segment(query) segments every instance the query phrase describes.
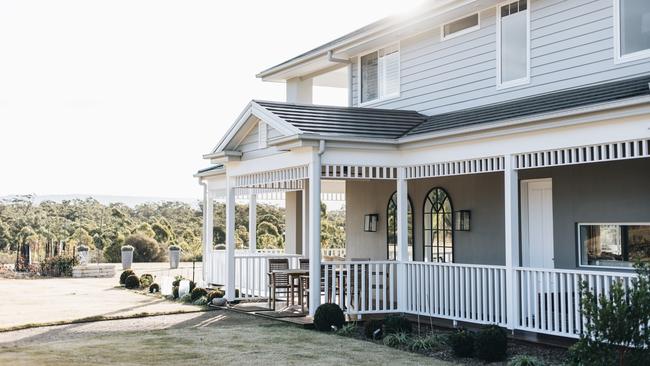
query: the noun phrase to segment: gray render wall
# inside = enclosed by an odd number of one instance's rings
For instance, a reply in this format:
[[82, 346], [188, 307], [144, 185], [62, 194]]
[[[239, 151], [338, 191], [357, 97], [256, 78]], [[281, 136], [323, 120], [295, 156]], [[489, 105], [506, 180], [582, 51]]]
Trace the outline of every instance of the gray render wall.
[[[577, 267], [576, 223], [581, 222], [650, 222], [650, 159], [633, 160], [520, 171], [520, 179], [553, 178], [554, 241], [556, 268], [573, 269]], [[414, 208], [415, 260], [422, 260], [423, 224], [422, 215], [424, 200], [429, 190], [435, 187], [442, 187], [450, 194], [454, 210], [471, 210], [471, 231], [454, 233], [455, 262], [462, 263], [503, 265], [505, 261], [504, 234], [503, 173], [473, 175], [415, 180], [408, 183], [409, 194]], [[346, 186], [346, 229], [348, 258], [370, 258], [378, 260], [386, 259], [386, 209], [388, 200], [396, 188], [394, 181], [347, 181]], [[379, 230], [374, 233], [363, 233], [363, 215], [371, 213], [379, 213]]]

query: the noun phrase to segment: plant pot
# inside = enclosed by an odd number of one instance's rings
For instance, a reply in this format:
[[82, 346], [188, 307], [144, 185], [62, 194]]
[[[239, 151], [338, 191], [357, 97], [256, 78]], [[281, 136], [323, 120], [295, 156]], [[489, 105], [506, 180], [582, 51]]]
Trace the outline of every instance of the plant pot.
[[89, 251], [87, 250], [78, 249], [77, 251], [77, 255], [79, 259], [79, 265], [87, 265], [89, 261]]
[[174, 269], [178, 268], [180, 260], [180, 255], [181, 251], [179, 250], [169, 250], [170, 269]]
[[122, 250], [121, 252], [121, 256], [122, 266], [123, 270], [130, 269], [131, 269], [132, 264], [133, 260], [133, 251], [131, 250]]

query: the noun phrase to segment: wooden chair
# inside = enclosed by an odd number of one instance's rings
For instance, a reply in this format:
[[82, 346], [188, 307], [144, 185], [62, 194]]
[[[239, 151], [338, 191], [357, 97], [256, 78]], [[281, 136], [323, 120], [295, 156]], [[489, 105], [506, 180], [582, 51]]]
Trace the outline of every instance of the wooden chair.
[[[299, 291], [299, 296], [303, 313], [306, 309], [306, 303], [309, 304], [309, 295], [310, 291], [309, 284], [309, 276], [300, 276], [298, 285]], [[319, 294], [325, 294], [324, 269], [324, 265], [321, 265], [320, 281], [320, 285]], [[304, 269], [309, 269], [309, 260], [305, 259], [306, 263], [306, 267]], [[303, 263], [301, 259], [301, 269], [303, 269]]]
[[269, 305], [274, 311], [276, 308], [276, 291], [279, 289], [284, 289], [285, 296], [287, 295], [291, 286], [288, 275], [284, 274], [276, 273], [273, 271], [280, 270], [285, 270], [289, 269], [289, 260], [286, 258], [277, 258], [273, 259], [268, 259], [268, 272], [267, 274], [269, 279], [268, 288], [269, 292], [268, 301]]

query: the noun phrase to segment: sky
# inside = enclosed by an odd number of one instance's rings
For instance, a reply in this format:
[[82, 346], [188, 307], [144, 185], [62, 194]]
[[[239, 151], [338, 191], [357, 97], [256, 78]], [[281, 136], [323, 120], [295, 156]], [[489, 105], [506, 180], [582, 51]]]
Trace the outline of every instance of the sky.
[[[201, 157], [213, 148], [250, 99], [284, 100], [284, 84], [263, 82], [255, 77], [256, 73], [390, 14], [412, 8], [420, 0], [346, 0], [310, 1], [301, 0], [217, 1], [115, 0], [0, 0], [0, 196], [18, 194], [84, 194], [188, 198], [201, 197], [202, 191], [192, 173], [210, 164]], [[335, 90], [315, 90], [315, 103], [344, 104], [348, 95]]]

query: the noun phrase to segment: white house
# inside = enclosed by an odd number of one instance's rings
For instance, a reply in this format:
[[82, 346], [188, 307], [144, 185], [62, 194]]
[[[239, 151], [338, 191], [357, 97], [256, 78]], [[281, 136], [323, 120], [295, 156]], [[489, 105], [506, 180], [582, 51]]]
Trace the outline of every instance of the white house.
[[[214, 150], [204, 156], [212, 166], [195, 174], [205, 187], [205, 260], [207, 281], [225, 284], [228, 299], [257, 297], [266, 297], [266, 258], [272, 256], [309, 257], [311, 288], [321, 288], [321, 280], [331, 291], [310, 291], [309, 313], [323, 301], [338, 302], [349, 314], [404, 312], [469, 323], [494, 323], [515, 330], [577, 338], [582, 326], [577, 285], [586, 279], [596, 292], [608, 291], [608, 284], [617, 279], [630, 281], [634, 259], [650, 260], [650, 4], [645, 0], [521, 0], [502, 3], [494, 0], [443, 0], [427, 4], [408, 15], [383, 19], [257, 74], [263, 81], [286, 82], [287, 102], [250, 101]], [[243, 253], [234, 249], [234, 198], [249, 198], [254, 226], [256, 195], [283, 191], [287, 209], [287, 254]], [[321, 261], [320, 200], [324, 192], [345, 193], [347, 251], [344, 261]], [[349, 107], [312, 105], [312, 87], [320, 85], [348, 88]], [[226, 199], [226, 251], [213, 250], [211, 208], [216, 198]], [[368, 231], [364, 221], [377, 219], [376, 231]]]

